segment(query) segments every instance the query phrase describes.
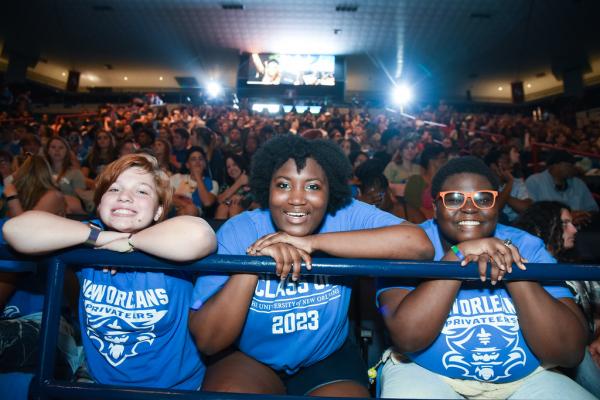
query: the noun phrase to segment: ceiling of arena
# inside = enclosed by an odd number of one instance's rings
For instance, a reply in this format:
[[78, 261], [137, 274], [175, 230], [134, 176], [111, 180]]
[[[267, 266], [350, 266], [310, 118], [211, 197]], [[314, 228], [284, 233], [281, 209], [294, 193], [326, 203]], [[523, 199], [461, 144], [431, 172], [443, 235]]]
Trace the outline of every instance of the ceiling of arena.
[[178, 88], [174, 76], [195, 76], [200, 83], [213, 78], [230, 87], [235, 87], [240, 52], [274, 52], [296, 54], [330, 54], [346, 56], [347, 90], [383, 91], [388, 83], [399, 77], [412, 83], [426, 82], [441, 96], [463, 96], [468, 89], [476, 99], [510, 100], [510, 82], [523, 81], [527, 99], [559, 92], [562, 88], [562, 71], [581, 70], [587, 85], [600, 82], [600, 24], [596, 20], [600, 12], [600, 1], [592, 0], [210, 0], [4, 0], [0, 6], [0, 45], [2, 49], [1, 69], [15, 53], [31, 59], [30, 77], [57, 86], [64, 86], [68, 69], [82, 72], [80, 87], [147, 88]]

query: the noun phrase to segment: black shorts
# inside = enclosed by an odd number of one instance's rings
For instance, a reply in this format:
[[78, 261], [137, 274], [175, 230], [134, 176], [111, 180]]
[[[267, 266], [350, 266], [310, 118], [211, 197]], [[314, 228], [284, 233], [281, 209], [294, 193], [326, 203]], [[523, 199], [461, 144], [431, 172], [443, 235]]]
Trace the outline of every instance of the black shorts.
[[292, 395], [305, 395], [325, 385], [341, 381], [353, 381], [363, 386], [368, 389], [369, 385], [367, 371], [367, 367], [361, 356], [360, 350], [350, 334], [348, 338], [344, 343], [341, 348], [336, 351], [326, 358], [318, 362], [307, 367], [302, 368], [293, 375], [289, 375], [284, 372], [280, 372], [279, 375], [287, 389], [287, 394]]

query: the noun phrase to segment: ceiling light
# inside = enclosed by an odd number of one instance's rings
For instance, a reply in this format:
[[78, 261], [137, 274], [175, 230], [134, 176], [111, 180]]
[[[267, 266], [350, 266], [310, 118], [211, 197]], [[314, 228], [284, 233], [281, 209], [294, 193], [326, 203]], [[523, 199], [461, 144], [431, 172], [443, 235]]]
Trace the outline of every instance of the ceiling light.
[[160, 76], [159, 79], [161, 81], [163, 81], [163, 76]]
[[503, 91], [503, 87], [501, 86], [500, 86], [496, 89], [499, 91]]
[[213, 98], [218, 96], [222, 91], [222, 88], [220, 84], [216, 82], [212, 81], [210, 82], [209, 82], [206, 89], [207, 89], [208, 96]]
[[400, 84], [393, 89], [393, 98], [394, 102], [398, 104], [403, 105], [407, 104], [411, 102], [413, 98], [413, 94], [412, 90], [408, 85], [404, 84]]
[[127, 78], [129, 77], [125, 76], [122, 78], [126, 81], [129, 79]]
[[61, 75], [64, 77], [67, 75], [66, 72], [62, 72]]
[[529, 82], [526, 86], [527, 88], [531, 88], [532, 86]]

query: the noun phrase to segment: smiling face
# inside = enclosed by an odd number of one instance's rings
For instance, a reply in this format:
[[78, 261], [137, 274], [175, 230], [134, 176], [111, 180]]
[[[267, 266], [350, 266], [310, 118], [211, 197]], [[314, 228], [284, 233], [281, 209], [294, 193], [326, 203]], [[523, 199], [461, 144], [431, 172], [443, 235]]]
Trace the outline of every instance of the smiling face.
[[294, 159], [290, 159], [274, 172], [270, 186], [269, 207], [274, 223], [278, 229], [291, 235], [300, 237], [313, 234], [323, 220], [327, 209], [329, 194], [329, 186], [324, 170], [314, 159], [308, 158], [304, 167], [299, 173]]
[[242, 172], [240, 168], [236, 162], [231, 158], [227, 158], [226, 163], [226, 169], [229, 176], [234, 180], [236, 180], [240, 176]]
[[134, 233], [147, 227], [159, 219], [163, 211], [163, 207], [159, 205], [159, 200], [153, 175], [138, 167], [134, 167], [124, 170], [102, 196], [98, 209], [98, 214], [103, 223], [116, 231]]
[[[470, 197], [461, 208], [454, 210], [446, 208], [443, 204], [442, 199], [438, 197], [434, 202], [435, 218], [438, 224], [442, 238], [446, 243], [450, 245], [468, 240], [491, 237], [495, 229], [498, 217], [498, 206], [497, 202], [491, 209], [481, 209], [476, 207]], [[494, 190], [492, 184], [482, 175], [470, 173], [462, 173], [449, 176], [441, 187], [441, 191], [454, 191], [473, 192], [483, 190]]]

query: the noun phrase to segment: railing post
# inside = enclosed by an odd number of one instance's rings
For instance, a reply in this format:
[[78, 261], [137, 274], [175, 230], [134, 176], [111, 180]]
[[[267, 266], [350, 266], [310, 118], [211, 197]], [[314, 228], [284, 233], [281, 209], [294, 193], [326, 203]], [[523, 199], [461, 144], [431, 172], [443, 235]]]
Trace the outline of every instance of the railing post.
[[31, 389], [33, 398], [38, 399], [47, 399], [44, 387], [54, 378], [57, 340], [61, 315], [61, 308], [65, 269], [66, 265], [57, 257], [52, 257], [42, 262], [42, 268], [47, 268], [47, 282], [39, 341], [39, 361]]

